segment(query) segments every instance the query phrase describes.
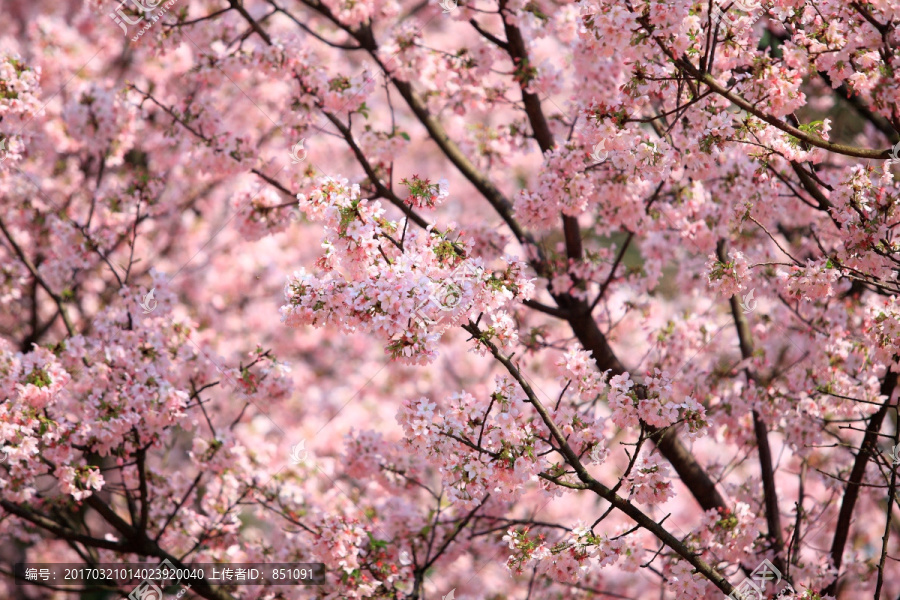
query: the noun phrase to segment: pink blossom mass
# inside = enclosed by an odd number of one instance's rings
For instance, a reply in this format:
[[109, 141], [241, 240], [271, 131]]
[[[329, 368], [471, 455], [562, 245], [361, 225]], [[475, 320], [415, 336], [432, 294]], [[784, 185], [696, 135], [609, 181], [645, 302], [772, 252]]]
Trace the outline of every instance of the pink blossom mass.
[[646, 600], [900, 600], [900, 0], [3, 0], [0, 4], [0, 600], [339, 600]]

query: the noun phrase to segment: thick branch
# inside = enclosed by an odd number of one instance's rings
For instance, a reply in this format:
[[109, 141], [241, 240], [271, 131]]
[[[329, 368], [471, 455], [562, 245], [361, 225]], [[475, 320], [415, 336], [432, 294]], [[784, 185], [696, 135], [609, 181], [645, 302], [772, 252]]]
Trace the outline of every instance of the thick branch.
[[885, 159], [890, 158], [890, 148], [883, 150], [860, 148], [843, 144], [832, 143], [813, 135], [807, 133], [757, 108], [752, 104], [720, 83], [710, 73], [702, 73], [697, 69], [686, 59], [681, 59], [677, 63], [682, 70], [740, 108], [775, 127], [813, 146], [821, 148], [834, 153], [862, 158], [877, 159]]
[[[877, 572], [878, 572], [874, 596], [874, 600], [880, 600], [881, 593], [884, 581], [884, 571], [888, 550], [888, 545], [890, 537], [893, 512], [897, 487], [897, 465], [892, 463], [888, 497], [886, 504], [886, 520], [881, 553]], [[893, 442], [896, 447], [900, 438], [900, 430], [895, 430]]]
[[[775, 552], [774, 565], [783, 573], [788, 573], [783, 555], [784, 543], [781, 526], [771, 449], [769, 444], [767, 428], [759, 413], [754, 409], [752, 414], [759, 458], [769, 539]], [[742, 309], [737, 296], [733, 295], [729, 300], [732, 315], [737, 331], [742, 359], [749, 360], [753, 355], [754, 347], [748, 320]], [[718, 261], [727, 262], [727, 250], [723, 240], [717, 246]], [[748, 378], [755, 378], [747, 368], [745, 371]]]
[[891, 405], [891, 399], [898, 382], [898, 373], [888, 370], [885, 374], [880, 390], [880, 394], [885, 397], [885, 401], [874, 415], [870, 419], [862, 443], [858, 452], [849, 476], [842, 501], [831, 549], [831, 557], [839, 576], [823, 591], [823, 595], [834, 595], [840, 573], [844, 548], [848, 539], [851, 525], [852, 516], [869, 459], [877, 452], [877, 440], [884, 420]]
[[56, 522], [8, 500], [0, 500], [0, 507], [12, 514], [44, 530], [61, 539], [77, 542], [88, 547], [95, 547], [118, 552], [125, 552], [129, 550], [128, 544], [95, 538], [63, 527]]
[[[525, 111], [534, 134], [542, 153], [548, 152], [556, 145], [547, 120], [543, 112], [540, 99], [537, 94], [529, 90], [529, 58], [524, 39], [519, 29], [514, 25], [513, 21], [504, 18], [503, 22], [507, 40], [507, 50], [515, 66], [520, 72], [519, 82]], [[577, 219], [572, 216], [562, 215], [567, 257], [574, 261], [580, 261], [583, 256], [583, 244]], [[500, 1], [500, 11], [503, 12], [506, 4], [505, 0]]]
[[[689, 489], [700, 506], [705, 510], [726, 508], [727, 504], [717, 489], [715, 484], [693, 455], [680, 440], [674, 430], [663, 432], [656, 428], [648, 426], [648, 430], [658, 449], [673, 467], [682, 481]], [[580, 343], [586, 350], [590, 351], [600, 371], [609, 371], [611, 376], [623, 374], [628, 371], [615, 354], [584, 302], [571, 307], [572, 300], [564, 298], [556, 298], [562, 309], [571, 311], [574, 315], [567, 320]]]

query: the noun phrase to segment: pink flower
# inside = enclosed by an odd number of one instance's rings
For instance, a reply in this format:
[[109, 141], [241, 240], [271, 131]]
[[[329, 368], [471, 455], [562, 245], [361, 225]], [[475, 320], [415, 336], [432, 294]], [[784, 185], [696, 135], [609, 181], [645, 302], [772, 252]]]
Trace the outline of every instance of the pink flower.
[[636, 463], [633, 471], [626, 483], [626, 487], [637, 502], [641, 504], [660, 504], [675, 496], [671, 483], [668, 479], [669, 471], [668, 464], [662, 461], [658, 454], [641, 455]]

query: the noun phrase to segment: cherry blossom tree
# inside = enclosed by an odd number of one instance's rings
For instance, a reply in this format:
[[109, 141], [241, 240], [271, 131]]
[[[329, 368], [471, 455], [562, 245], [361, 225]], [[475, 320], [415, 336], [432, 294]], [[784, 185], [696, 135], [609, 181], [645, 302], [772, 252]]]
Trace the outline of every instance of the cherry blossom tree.
[[900, 371], [900, 187], [893, 177], [900, 157], [900, 0], [528, 0], [98, 0], [61, 2], [4, 0], [0, 40], [0, 581], [2, 598], [121, 598], [133, 593], [133, 581], [16, 582], [13, 563], [323, 563], [326, 580], [318, 586], [227, 585], [204, 578], [178, 593], [206, 599], [371, 598], [409, 599], [674, 598], [900, 598], [898, 375]]

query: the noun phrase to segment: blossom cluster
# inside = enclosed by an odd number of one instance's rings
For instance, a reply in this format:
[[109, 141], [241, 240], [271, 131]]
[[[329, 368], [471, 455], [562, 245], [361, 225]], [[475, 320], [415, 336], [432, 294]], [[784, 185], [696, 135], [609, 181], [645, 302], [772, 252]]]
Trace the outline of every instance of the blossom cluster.
[[636, 427], [642, 422], [657, 428], [665, 428], [675, 423], [681, 416], [688, 425], [689, 434], [696, 437], [706, 425], [706, 411], [704, 406], [691, 396], [684, 396], [680, 402], [674, 397], [671, 375], [666, 371], [655, 369], [653, 374], [649, 375], [642, 386], [643, 397], [638, 397], [636, 385], [627, 373], [610, 378], [608, 398], [612, 421], [621, 428]]
[[507, 558], [507, 566], [512, 572], [520, 574], [530, 567], [536, 568], [538, 572], [546, 575], [556, 581], [573, 583], [585, 578], [586, 574], [594, 567], [606, 567], [617, 563], [620, 559], [624, 559], [622, 569], [631, 572], [636, 571], [644, 553], [643, 549], [625, 534], [611, 537], [607, 534], [598, 535], [582, 524], [578, 524], [562, 539], [555, 543], [550, 543], [544, 534], [531, 534], [529, 528], [509, 529], [502, 539], [514, 553]]
[[21, 56], [3, 51], [0, 55], [0, 120], [3, 124], [0, 128], [0, 169], [4, 168], [3, 163], [8, 160], [12, 163], [21, 159], [25, 149], [25, 142], [30, 138], [30, 134], [24, 126], [38, 114], [42, 106], [39, 86], [41, 75], [41, 67], [32, 67]]
[[411, 449], [425, 454], [437, 467], [451, 499], [463, 506], [472, 506], [490, 494], [500, 500], [513, 500], [522, 495], [528, 483], [533, 481], [550, 465], [545, 455], [549, 447], [547, 429], [534, 412], [530, 411], [525, 396], [505, 377], [501, 377], [489, 398], [479, 399], [468, 393], [455, 394], [447, 399], [447, 410], [436, 410], [436, 404], [425, 398], [405, 401], [396, 416]]
[[[790, 578], [811, 599], [868, 593], [883, 580], [883, 598], [900, 594], [896, 561], [897, 535], [884, 540], [900, 350], [897, 136], [896, 1], [776, 0], [760, 3], [687, 0], [469, 3], [325, 0], [321, 2], [180, 2], [134, 42], [110, 16], [118, 0], [78, 3], [11, 0], [5, 4], [0, 71], [0, 534], [33, 561], [82, 560], [59, 532], [107, 562], [135, 560], [122, 521], [166, 553], [202, 561], [323, 561], [329, 583], [313, 591], [241, 586], [234, 599], [440, 597], [457, 585], [457, 597], [565, 597], [605, 590], [629, 597], [710, 598], [709, 569], [725, 577], [764, 558], [790, 563]], [[648, 529], [628, 533], [638, 510], [672, 533], [665, 549]], [[605, 487], [631, 506], [631, 517], [597, 499]], [[735, 294], [760, 301], [742, 316], [728, 306]], [[308, 140], [308, 161], [288, 164], [289, 148]], [[303, 438], [316, 451], [297, 463], [290, 450]], [[0, 598], [15, 594], [11, 580], [0, 577]], [[762, 500], [770, 483], [776, 487], [777, 507]], [[509, 547], [508, 571], [491, 563]], [[271, 299], [284, 299], [279, 328]], [[633, 576], [645, 563], [655, 576]]]
[[491, 323], [490, 336], [505, 346], [515, 340], [517, 333], [506, 308], [513, 300], [530, 298], [533, 288], [523, 262], [506, 256], [504, 268], [489, 272], [480, 258], [469, 256], [466, 241], [451, 239], [451, 231], [438, 232], [432, 227], [422, 232], [407, 228], [407, 223], [387, 220], [380, 202], [361, 199], [359, 185], [326, 177], [309, 196], [300, 194], [300, 208], [313, 220], [322, 222], [325, 229], [324, 252], [316, 263], [322, 273], [315, 274], [300, 270], [290, 277], [285, 287], [286, 304], [281, 308], [282, 321], [293, 328], [301, 325], [336, 326], [343, 331], [368, 331], [385, 340], [385, 351], [397, 360], [421, 365], [433, 360], [442, 334], [451, 326], [487, 314]]

